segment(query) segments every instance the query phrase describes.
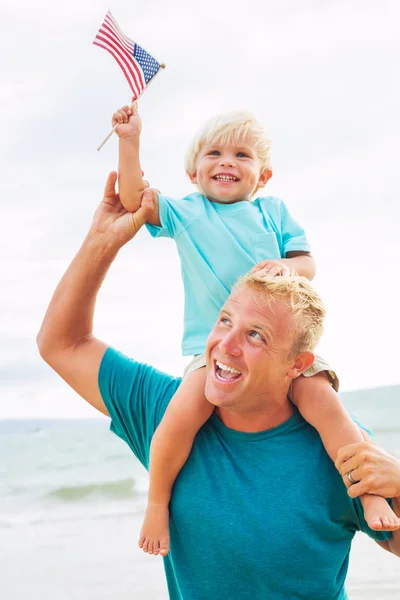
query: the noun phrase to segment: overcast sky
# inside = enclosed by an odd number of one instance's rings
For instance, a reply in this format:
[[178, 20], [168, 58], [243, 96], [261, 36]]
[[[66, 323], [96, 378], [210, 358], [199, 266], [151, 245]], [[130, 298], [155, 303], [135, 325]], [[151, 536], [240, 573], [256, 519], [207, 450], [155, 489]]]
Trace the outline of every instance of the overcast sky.
[[[34, 340], [52, 291], [83, 239], [100, 198], [106, 176], [117, 164], [117, 137], [112, 138], [99, 154], [95, 149], [109, 130], [112, 111], [129, 101], [130, 91], [121, 71], [110, 55], [91, 43], [108, 9], [112, 11], [123, 31], [168, 66], [146, 91], [140, 105], [143, 120], [142, 161], [148, 180], [166, 194], [178, 198], [192, 191], [182, 165], [187, 145], [199, 125], [214, 113], [237, 108], [251, 109], [272, 135], [274, 175], [265, 192], [282, 198], [308, 233], [319, 270], [315, 282], [330, 311], [320, 349], [339, 374], [343, 390], [400, 383], [398, 295], [399, 278], [400, 44], [400, 8], [397, 1], [341, 0], [246, 0], [148, 0], [144, 2], [76, 0], [16, 1], [1, 8], [1, 162], [1, 173], [0, 418], [19, 417], [92, 416], [93, 412], [39, 359]], [[130, 355], [177, 375], [187, 361], [180, 356], [183, 304], [178, 258], [172, 240], [152, 240], [145, 230], [119, 255], [100, 294], [96, 322], [96, 334]]]

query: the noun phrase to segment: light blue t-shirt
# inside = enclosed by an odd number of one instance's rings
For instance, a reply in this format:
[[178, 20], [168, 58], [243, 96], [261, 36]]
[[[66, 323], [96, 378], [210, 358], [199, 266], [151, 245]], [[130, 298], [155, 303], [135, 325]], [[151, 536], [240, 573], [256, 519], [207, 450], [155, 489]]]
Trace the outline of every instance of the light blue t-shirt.
[[175, 240], [180, 258], [185, 297], [184, 310], [184, 329], [182, 349], [184, 355], [195, 355], [204, 352], [208, 335], [216, 322], [220, 311], [228, 297], [232, 287], [239, 277], [247, 272], [257, 263], [263, 260], [284, 258], [291, 251], [310, 251], [304, 231], [293, 218], [282, 201], [274, 197], [257, 198], [254, 202], [244, 201], [231, 204], [212, 203], [200, 193], [195, 193], [177, 201], [159, 194], [159, 211], [161, 227], [146, 225], [153, 237], [169, 237]]
[[[304, 420], [295, 408], [294, 414], [280, 426], [258, 433], [244, 433], [227, 428], [214, 413], [198, 433], [191, 452], [175, 483], [170, 508], [171, 551], [164, 561], [170, 600], [205, 600], [225, 598], [241, 600], [345, 600], [347, 596], [344, 587], [347, 572], [351, 542], [356, 531], [361, 530], [377, 540], [388, 540], [392, 534], [374, 532], [367, 527], [359, 501], [349, 498], [342, 480], [322, 445], [318, 432]], [[150, 445], [153, 434], [181, 380], [129, 359], [109, 347], [104, 356], [99, 373], [99, 389], [112, 420], [111, 429], [127, 443], [144, 466], [148, 469]]]

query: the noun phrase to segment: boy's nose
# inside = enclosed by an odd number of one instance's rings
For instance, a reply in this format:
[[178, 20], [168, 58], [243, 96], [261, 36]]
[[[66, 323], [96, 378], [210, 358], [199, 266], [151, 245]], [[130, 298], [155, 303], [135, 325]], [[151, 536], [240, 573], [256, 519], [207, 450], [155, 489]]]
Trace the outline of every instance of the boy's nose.
[[231, 157], [221, 157], [220, 161], [220, 165], [222, 166], [233, 167], [235, 166], [235, 162], [233, 158]]

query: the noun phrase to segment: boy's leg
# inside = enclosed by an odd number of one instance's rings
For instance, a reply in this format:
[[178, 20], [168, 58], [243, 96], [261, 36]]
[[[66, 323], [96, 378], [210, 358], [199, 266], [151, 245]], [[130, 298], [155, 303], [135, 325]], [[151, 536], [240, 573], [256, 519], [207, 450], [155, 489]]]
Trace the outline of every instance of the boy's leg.
[[[331, 459], [335, 461], [338, 450], [348, 444], [363, 441], [363, 437], [358, 427], [353, 421], [343, 406], [338, 395], [332, 387], [324, 371], [310, 377], [301, 376], [293, 381], [292, 388], [292, 399], [306, 421], [316, 428], [320, 435], [325, 448]], [[391, 531], [400, 528], [400, 520], [391, 509], [387, 501], [383, 497], [366, 494], [360, 497], [363, 506], [365, 519], [372, 530], [387, 530]]]
[[184, 378], [176, 393], [170, 402], [162, 420], [153, 436], [150, 451], [150, 478], [147, 509], [140, 535], [139, 546], [147, 553], [165, 556], [169, 550], [169, 503], [174, 482], [189, 455], [195, 436], [202, 425], [206, 422], [215, 408], [206, 399], [204, 394], [206, 377], [204, 367], [192, 372]]

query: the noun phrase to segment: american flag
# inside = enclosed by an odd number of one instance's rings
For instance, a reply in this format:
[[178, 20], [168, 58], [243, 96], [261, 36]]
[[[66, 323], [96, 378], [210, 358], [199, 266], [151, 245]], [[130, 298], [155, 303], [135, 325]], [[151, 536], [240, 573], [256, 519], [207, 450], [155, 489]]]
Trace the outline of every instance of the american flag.
[[144, 90], [146, 86], [163, 65], [159, 64], [156, 60], [141, 47], [123, 34], [114, 18], [110, 12], [108, 12], [93, 42], [96, 45], [107, 50], [116, 60], [123, 72], [127, 80], [132, 91], [133, 96], [132, 101], [138, 98]]

